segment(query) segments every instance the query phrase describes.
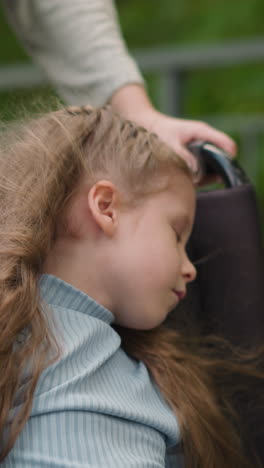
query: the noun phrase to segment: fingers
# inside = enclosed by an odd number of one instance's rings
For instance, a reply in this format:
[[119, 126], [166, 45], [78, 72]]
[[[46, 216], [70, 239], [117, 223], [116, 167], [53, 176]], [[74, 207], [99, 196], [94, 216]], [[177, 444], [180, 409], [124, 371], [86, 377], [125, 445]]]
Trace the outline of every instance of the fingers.
[[220, 131], [215, 129], [209, 125], [205, 124], [201, 122], [202, 123], [198, 123], [198, 126], [196, 135], [197, 139], [209, 141], [217, 146], [221, 148], [226, 152], [233, 158], [237, 153], [237, 146], [234, 140], [224, 133]]
[[183, 159], [184, 159], [187, 164], [194, 173], [197, 172], [198, 168], [198, 164], [197, 160], [193, 154], [183, 145], [175, 145], [174, 143], [173, 147], [174, 151]]
[[143, 126], [157, 134], [164, 141], [173, 148], [176, 153], [185, 160], [193, 172], [197, 172], [197, 161], [191, 152], [187, 149], [186, 145], [192, 141], [197, 140], [207, 141], [221, 148], [233, 158], [237, 152], [237, 146], [233, 139], [224, 133], [212, 127], [206, 123], [199, 121], [184, 119], [173, 118], [160, 113], [155, 110], [151, 110], [150, 117], [148, 112], [148, 118], [143, 121]]

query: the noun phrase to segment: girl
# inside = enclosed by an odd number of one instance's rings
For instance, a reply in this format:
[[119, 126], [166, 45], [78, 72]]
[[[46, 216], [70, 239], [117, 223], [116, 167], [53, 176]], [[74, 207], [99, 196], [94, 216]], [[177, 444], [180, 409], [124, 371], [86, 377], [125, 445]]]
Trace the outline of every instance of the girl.
[[[195, 194], [191, 173], [183, 161], [153, 134], [113, 114], [110, 108], [94, 109], [85, 107], [55, 111], [4, 134], [0, 162], [0, 204], [1, 218], [0, 249], [1, 333], [0, 346], [1, 372], [0, 379], [1, 411], [1, 459], [3, 467], [113, 467], [140, 468], [181, 467], [183, 459], [186, 467], [221, 468], [252, 467], [244, 456], [231, 405], [220, 384], [220, 377], [240, 369], [235, 359], [229, 364], [223, 359], [213, 357], [214, 342], [200, 352], [179, 333], [164, 329], [161, 324], [186, 294], [186, 286], [196, 277], [195, 269], [187, 257], [185, 249], [192, 227], [195, 209]], [[245, 361], [243, 372], [263, 380], [263, 374]]]

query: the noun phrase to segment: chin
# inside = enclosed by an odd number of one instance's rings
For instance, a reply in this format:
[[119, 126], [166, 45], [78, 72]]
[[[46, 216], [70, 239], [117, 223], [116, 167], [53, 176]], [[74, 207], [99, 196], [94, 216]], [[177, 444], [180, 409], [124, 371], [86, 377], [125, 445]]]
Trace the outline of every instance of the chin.
[[142, 321], [144, 320], [132, 321], [128, 321], [130, 322], [124, 321], [118, 321], [120, 320], [115, 321], [115, 324], [119, 326], [133, 330], [145, 331], [154, 329], [158, 327], [158, 326], [162, 324], [166, 317], [165, 318], [158, 320], [148, 320]]
[[[134, 305], [128, 309], [124, 315], [122, 314], [116, 314], [115, 324], [122, 327], [137, 330], [147, 331], [148, 330], [154, 329], [161, 325], [165, 320], [170, 310], [166, 310], [160, 308], [150, 307], [146, 308], [141, 307], [137, 307], [137, 305]], [[133, 314], [133, 310], [137, 310], [137, 314]]]
[[151, 330], [156, 328], [160, 326], [165, 320], [167, 316], [167, 314], [164, 315], [163, 314], [160, 318], [156, 318], [156, 320], [150, 320], [145, 322], [144, 327], [140, 328], [143, 330]]

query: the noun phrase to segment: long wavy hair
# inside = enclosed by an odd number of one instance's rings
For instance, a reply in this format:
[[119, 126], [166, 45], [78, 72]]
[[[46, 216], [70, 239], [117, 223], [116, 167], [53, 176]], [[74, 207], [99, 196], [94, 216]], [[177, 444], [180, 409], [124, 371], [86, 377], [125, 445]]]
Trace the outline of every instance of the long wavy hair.
[[[84, 174], [91, 186], [102, 177], [107, 178], [117, 184], [125, 195], [127, 203], [137, 202], [152, 191], [161, 190], [161, 174], [167, 174], [176, 169], [192, 176], [185, 163], [155, 135], [114, 114], [109, 107], [98, 109], [72, 107], [51, 112], [11, 127], [2, 132], [0, 149], [0, 324], [0, 435], [1, 462], [6, 457], [30, 415], [34, 393], [40, 375], [46, 367], [59, 358], [59, 348], [49, 326], [49, 319], [41, 308], [38, 283], [44, 261], [58, 235], [58, 222], [74, 195], [79, 181]], [[181, 428], [182, 445], [186, 468], [248, 468], [257, 465], [257, 460], [249, 462], [243, 447], [243, 434], [238, 413], [232, 403], [234, 394], [243, 392], [246, 386], [264, 381], [260, 353], [243, 353], [233, 349], [218, 338], [203, 339], [196, 337], [191, 338], [180, 331], [173, 331], [162, 326], [150, 331], [139, 331], [115, 327], [122, 339], [122, 345], [129, 354], [145, 363], [168, 403], [176, 414]]]

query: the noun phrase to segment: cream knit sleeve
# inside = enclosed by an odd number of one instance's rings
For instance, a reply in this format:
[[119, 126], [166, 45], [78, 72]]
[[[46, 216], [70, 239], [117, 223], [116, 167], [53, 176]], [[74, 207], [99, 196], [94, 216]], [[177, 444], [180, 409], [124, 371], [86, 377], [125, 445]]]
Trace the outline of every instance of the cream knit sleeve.
[[116, 11], [112, 0], [22, 0], [4, 0], [3, 5], [7, 13], [8, 19], [24, 47], [45, 72], [60, 95], [66, 103], [80, 105], [87, 103], [97, 106], [105, 104], [116, 90], [127, 84], [136, 83], [143, 83], [143, 78], [136, 64], [127, 51], [120, 29]]

